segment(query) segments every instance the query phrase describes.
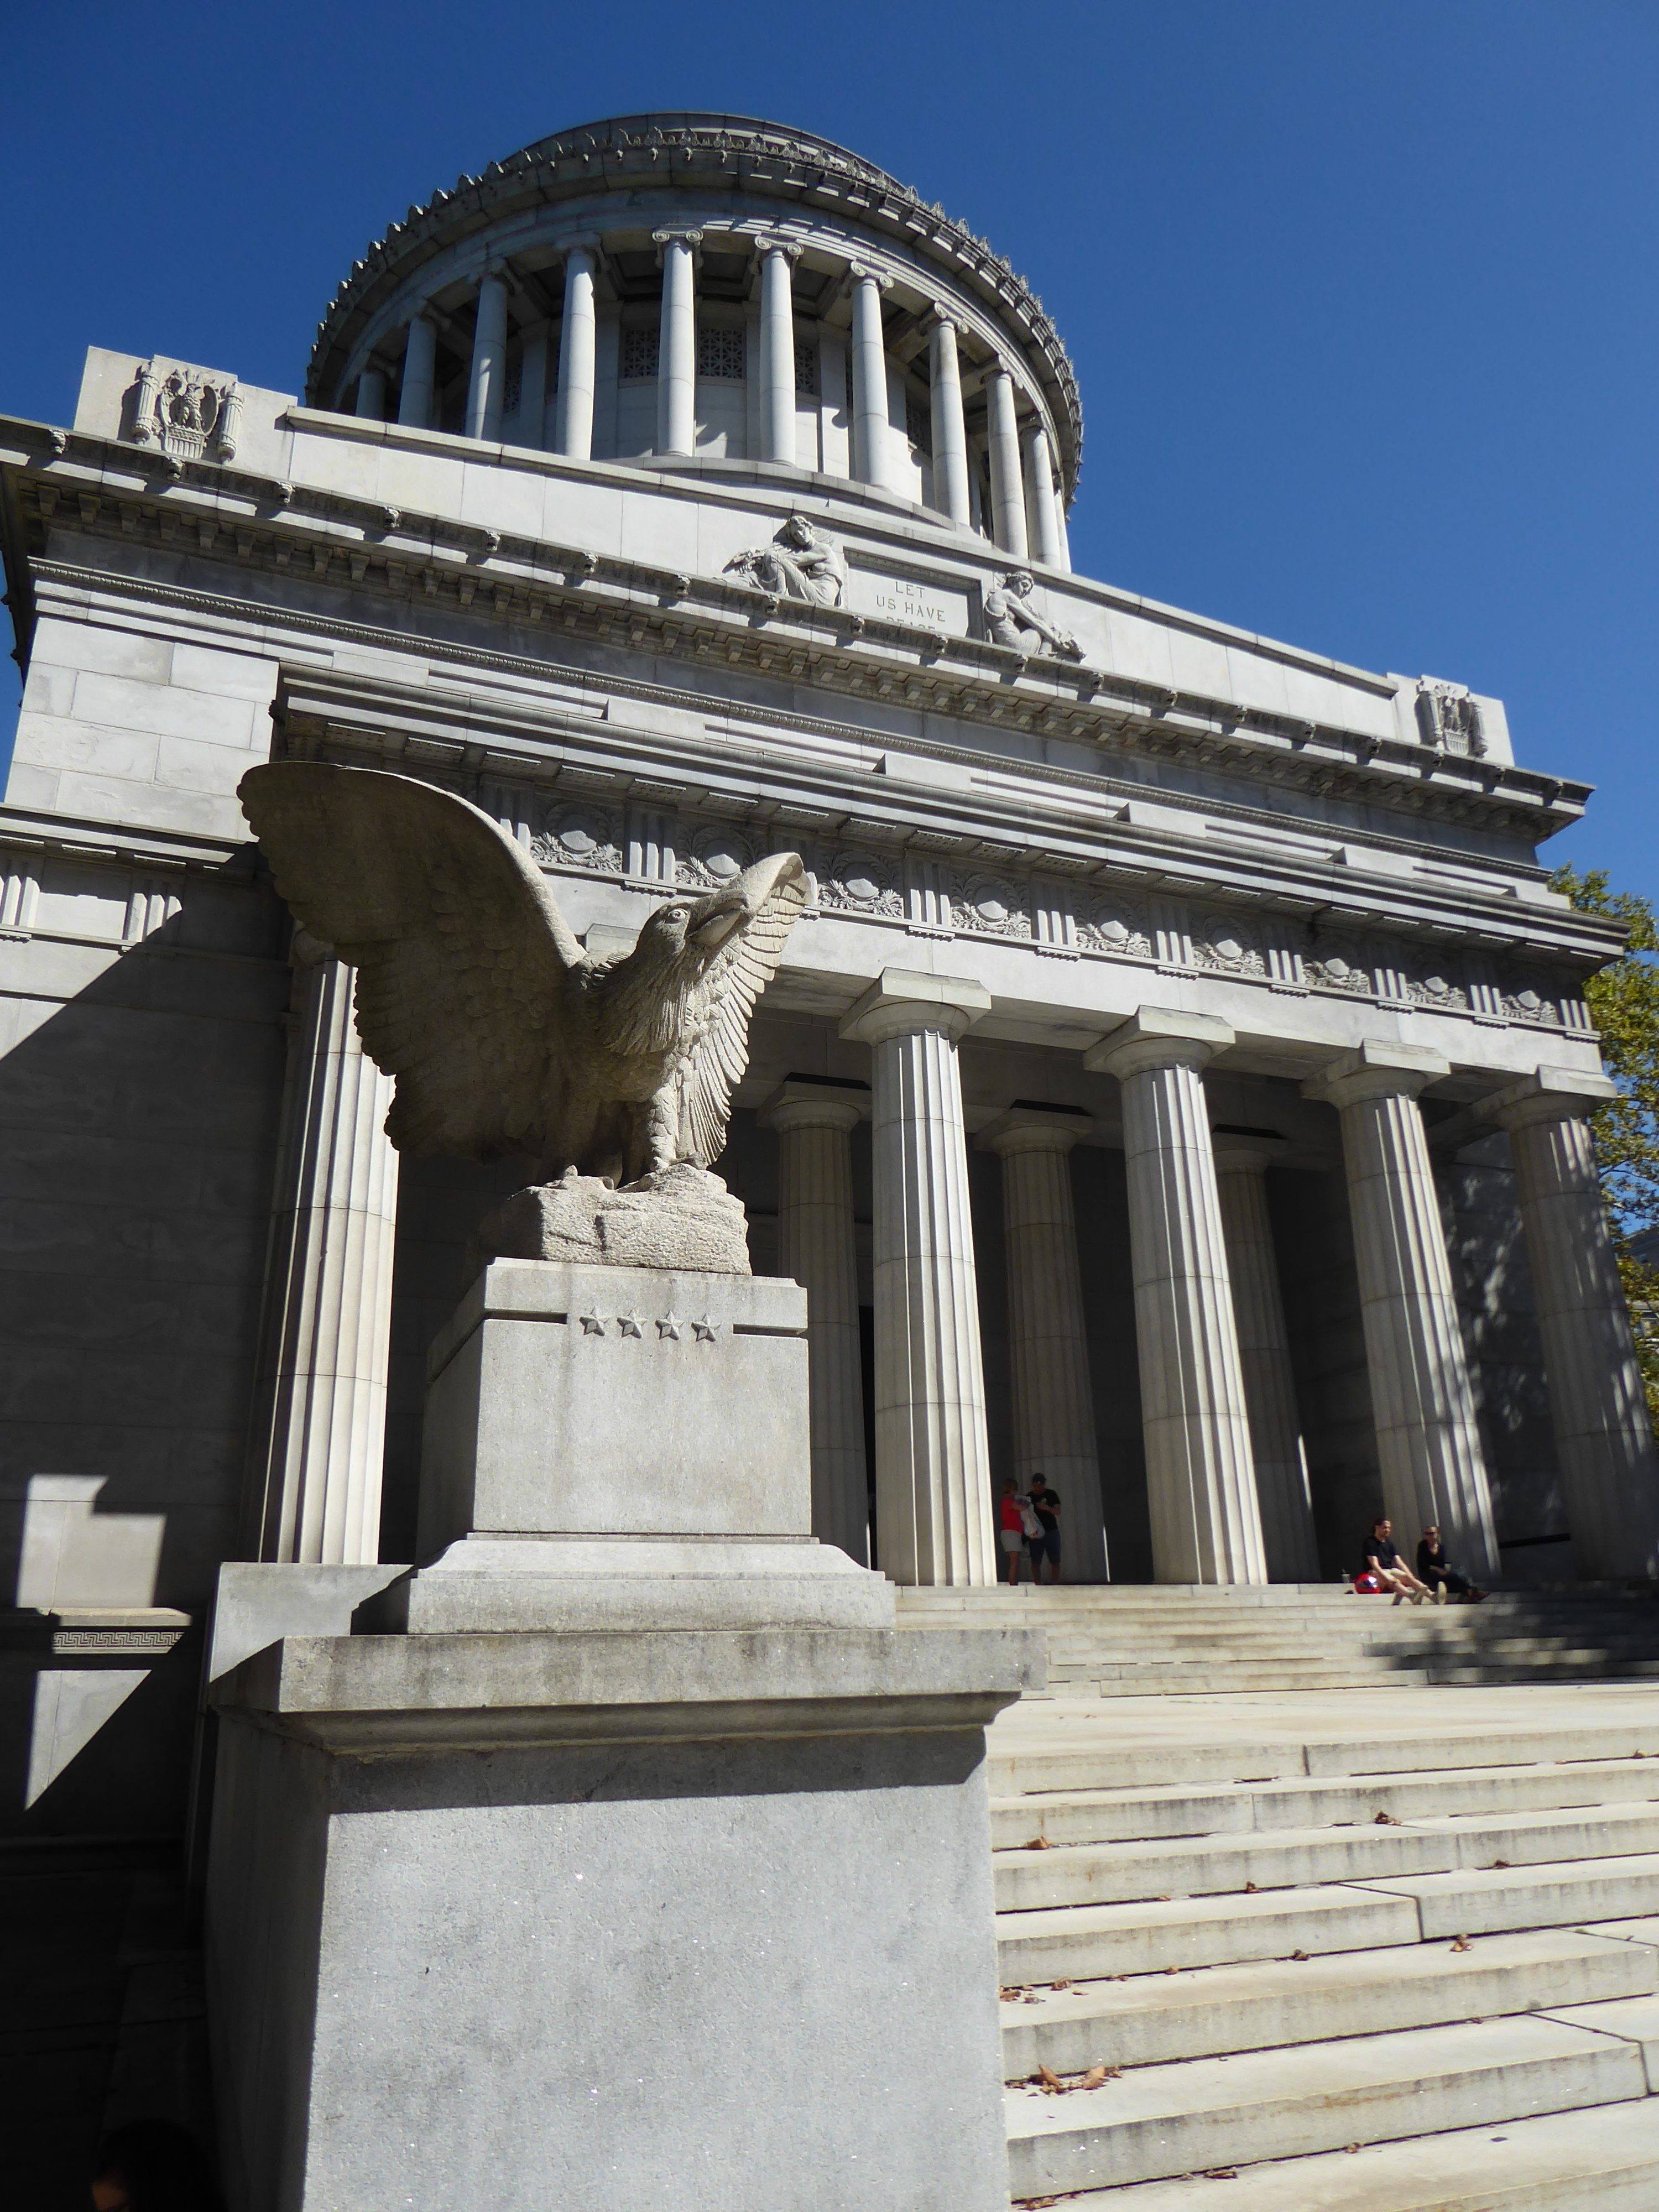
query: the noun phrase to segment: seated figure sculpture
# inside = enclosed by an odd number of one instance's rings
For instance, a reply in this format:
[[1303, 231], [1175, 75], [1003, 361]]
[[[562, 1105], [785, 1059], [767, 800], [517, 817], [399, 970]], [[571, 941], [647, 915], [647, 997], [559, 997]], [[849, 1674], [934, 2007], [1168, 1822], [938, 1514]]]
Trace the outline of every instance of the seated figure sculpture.
[[397, 1083], [386, 1133], [400, 1152], [480, 1158], [528, 1154], [548, 1180], [513, 1197], [479, 1231], [480, 1257], [559, 1258], [749, 1273], [744, 1208], [708, 1169], [724, 1147], [732, 1091], [747, 1066], [749, 1021], [806, 898], [806, 873], [798, 854], [774, 854], [704, 896], [670, 898], [647, 916], [635, 946], [623, 956], [590, 956], [570, 932], [536, 865], [489, 817], [464, 799], [400, 775], [297, 761], [264, 763], [244, 776], [238, 793], [282, 894], [304, 929], [356, 971], [356, 1019], [367, 1055]]
[[845, 560], [835, 541], [803, 516], [791, 516], [778, 532], [772, 545], [743, 550], [725, 565], [726, 573], [738, 573], [763, 592], [823, 607], [840, 605], [847, 576]]
[[1055, 655], [1081, 659], [1083, 649], [1075, 637], [1054, 627], [1031, 602], [1036, 580], [1027, 570], [1009, 571], [985, 596], [983, 611], [991, 641], [1028, 654], [1042, 648]]

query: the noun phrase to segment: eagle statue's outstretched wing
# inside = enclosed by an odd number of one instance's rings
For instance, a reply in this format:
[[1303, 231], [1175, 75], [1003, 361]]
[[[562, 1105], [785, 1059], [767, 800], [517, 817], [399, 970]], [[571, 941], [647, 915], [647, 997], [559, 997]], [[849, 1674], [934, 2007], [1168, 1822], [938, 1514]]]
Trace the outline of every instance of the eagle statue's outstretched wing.
[[800, 857], [792, 853], [771, 857], [746, 870], [729, 888], [743, 900], [739, 921], [704, 971], [696, 991], [688, 1048], [678, 1066], [678, 1157], [708, 1167], [724, 1150], [733, 1091], [748, 1067], [748, 1029], [755, 1006], [775, 973], [791, 929], [806, 903], [807, 875]]
[[386, 1132], [401, 1152], [483, 1157], [540, 1148], [550, 1067], [561, 1048], [567, 975], [586, 960], [532, 863], [488, 816], [465, 800], [406, 776], [311, 762], [282, 762], [255, 767], [240, 782], [238, 797], [270, 863], [278, 890], [304, 927], [356, 969], [356, 1019], [366, 1052], [398, 1084]]

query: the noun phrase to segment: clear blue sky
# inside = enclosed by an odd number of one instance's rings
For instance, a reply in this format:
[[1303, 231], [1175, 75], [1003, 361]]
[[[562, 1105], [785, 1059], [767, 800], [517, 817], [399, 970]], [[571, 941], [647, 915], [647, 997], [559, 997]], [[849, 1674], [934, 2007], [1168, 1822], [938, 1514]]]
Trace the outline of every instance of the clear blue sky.
[[[1071, 538], [1079, 568], [1121, 585], [1370, 666], [1448, 676], [1505, 697], [1522, 760], [1601, 786], [1588, 823], [1545, 850], [1659, 896], [1659, 808], [1653, 771], [1659, 512], [1659, 5], [1641, 0], [1096, 0], [1086, 5], [714, 0], [556, 6], [368, 0], [327, 9], [10, 2], [3, 48], [0, 408], [66, 422], [86, 343], [172, 353], [297, 390], [315, 322], [350, 259], [411, 201], [563, 125], [653, 106], [726, 108], [816, 129], [874, 159], [988, 236], [1041, 292], [1076, 361], [1087, 447]], [[0, 733], [9, 744], [15, 686], [0, 695]]]

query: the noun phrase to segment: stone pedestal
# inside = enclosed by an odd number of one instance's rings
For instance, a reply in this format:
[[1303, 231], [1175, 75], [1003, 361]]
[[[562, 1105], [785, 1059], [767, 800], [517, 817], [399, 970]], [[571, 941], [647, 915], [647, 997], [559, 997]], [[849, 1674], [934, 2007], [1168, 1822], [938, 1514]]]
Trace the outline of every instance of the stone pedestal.
[[[444, 1547], [433, 1565], [357, 1602], [350, 1634], [335, 1633], [352, 1590], [303, 1589], [302, 1630], [252, 1650], [262, 1625], [231, 1602], [210, 1696], [219, 1723], [205, 1935], [220, 2117], [234, 2212], [481, 2212], [541, 2202], [590, 2212], [1005, 2212], [1008, 2197], [983, 1729], [998, 1709], [1046, 1680], [1039, 1636], [1025, 1630], [894, 1630], [890, 1586], [811, 1536], [805, 1293], [793, 1282], [503, 1261], [488, 1267], [433, 1350], [423, 1478], [422, 1544]], [[269, 1622], [271, 1593], [234, 1591]]]
[[410, 2205], [470, 2212], [543, 2202], [586, 2212], [1006, 2212], [1008, 2191], [982, 1730], [994, 1711], [1039, 1677], [1031, 1635], [995, 1631], [639, 1632], [293, 1638], [244, 1662], [214, 1692], [222, 1721], [206, 1942], [221, 2120], [236, 2212], [406, 2212]]

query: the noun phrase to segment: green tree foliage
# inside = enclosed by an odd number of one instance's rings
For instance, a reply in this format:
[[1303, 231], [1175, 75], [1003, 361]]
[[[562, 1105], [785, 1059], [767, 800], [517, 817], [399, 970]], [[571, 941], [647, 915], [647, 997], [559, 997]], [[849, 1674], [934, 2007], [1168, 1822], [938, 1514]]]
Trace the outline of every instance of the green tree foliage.
[[1650, 902], [1633, 893], [1611, 891], [1607, 873], [1562, 868], [1551, 880], [1579, 909], [1619, 920], [1627, 931], [1627, 947], [1620, 957], [1588, 981], [1585, 994], [1600, 1035], [1605, 1064], [1622, 1095], [1595, 1113], [1594, 1126], [1601, 1188], [1619, 1265], [1632, 1315], [1651, 1413], [1659, 1430], [1659, 1263], [1634, 1249], [1645, 1232], [1659, 1230], [1659, 924]]

